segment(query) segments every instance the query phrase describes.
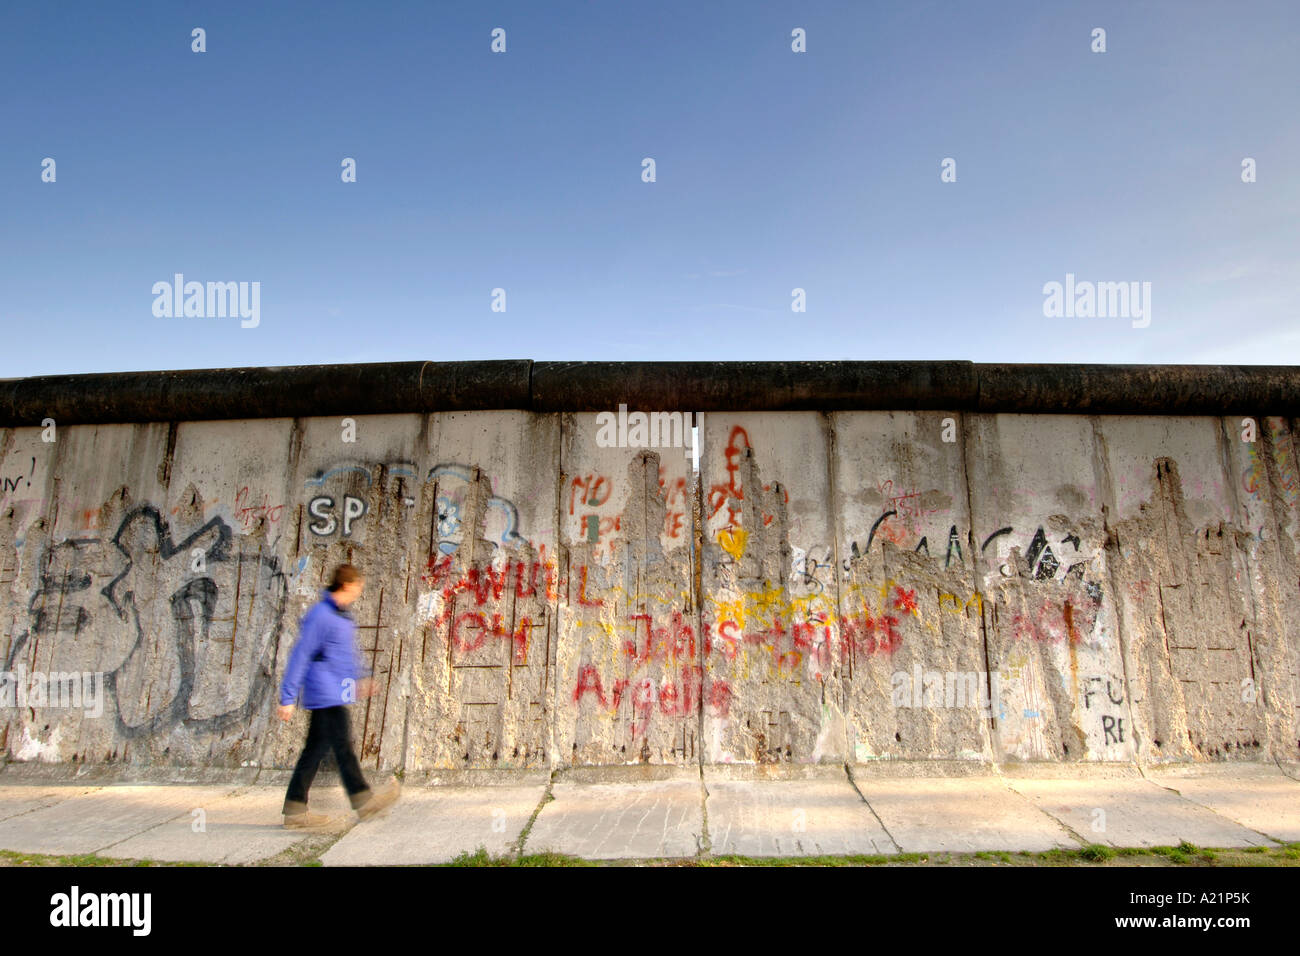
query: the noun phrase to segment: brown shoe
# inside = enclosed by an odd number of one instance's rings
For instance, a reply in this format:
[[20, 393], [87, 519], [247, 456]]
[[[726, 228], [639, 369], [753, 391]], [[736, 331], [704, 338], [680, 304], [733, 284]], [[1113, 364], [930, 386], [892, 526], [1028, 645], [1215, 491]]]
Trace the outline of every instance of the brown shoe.
[[364, 821], [386, 809], [396, 802], [400, 795], [401, 783], [394, 779], [390, 784], [378, 791], [367, 790], [350, 797], [350, 801], [360, 820]]
[[307, 804], [294, 801], [286, 801], [283, 812], [284, 828], [288, 829], [315, 830], [331, 829], [338, 825], [338, 821], [329, 816], [308, 811]]

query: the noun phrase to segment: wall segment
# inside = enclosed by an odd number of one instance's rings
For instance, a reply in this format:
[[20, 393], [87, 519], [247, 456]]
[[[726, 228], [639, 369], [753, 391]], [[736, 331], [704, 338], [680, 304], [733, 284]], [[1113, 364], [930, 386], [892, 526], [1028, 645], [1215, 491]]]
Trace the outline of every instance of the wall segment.
[[[1300, 760], [1300, 466], [1293, 437], [1300, 381], [1292, 369], [1064, 369], [940, 363], [791, 363], [773, 380], [764, 362], [625, 367], [583, 364], [509, 362], [359, 366], [319, 415], [271, 399], [263, 416], [229, 382], [276, 390], [277, 369], [10, 381], [0, 439], [0, 649], [5, 657], [0, 739], [9, 760], [207, 767], [290, 766], [301, 732], [274, 719], [275, 697], [300, 618], [334, 564], [348, 559], [366, 568], [369, 583], [354, 616], [380, 691], [352, 709], [363, 764], [418, 772], [636, 763], [834, 763], [937, 758], [975, 762]], [[604, 442], [600, 410], [694, 411], [700, 471], [686, 449]], [[103, 713], [55, 705], [73, 673], [103, 675]], [[1151, 414], [1151, 384], [1166, 386], [1176, 414]], [[1093, 388], [1072, 414], [1060, 389]], [[278, 381], [285, 394], [302, 384], [290, 368]], [[791, 373], [815, 365], [825, 387]], [[1256, 441], [1243, 441], [1243, 416], [1257, 423]]]

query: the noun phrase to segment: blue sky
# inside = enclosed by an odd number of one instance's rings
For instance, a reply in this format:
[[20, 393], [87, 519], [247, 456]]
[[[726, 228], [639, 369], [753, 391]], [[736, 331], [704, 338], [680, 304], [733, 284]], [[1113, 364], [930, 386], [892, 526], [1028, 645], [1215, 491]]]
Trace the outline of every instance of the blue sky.
[[[968, 359], [977, 361], [1297, 364], [1300, 348], [1300, 2], [882, 2], [528, 3], [309, 3], [6, 4], [0, 11], [0, 375], [426, 359], [527, 358], [581, 360]], [[260, 282], [260, 324], [244, 329], [237, 318], [156, 318], [152, 286], [178, 273], [190, 280]], [[1045, 318], [1043, 284], [1078, 280], [1151, 282], [1151, 326], [1136, 330], [1126, 318]], [[342, 158], [356, 158], [357, 183], [340, 181]], [[956, 159], [957, 182], [939, 181], [943, 158]], [[1242, 158], [1256, 159], [1258, 181], [1241, 182]], [[807, 30], [807, 53], [791, 52], [793, 28]], [[192, 28], [206, 29], [207, 52], [191, 52]], [[506, 29], [506, 53], [490, 52], [494, 27]], [[1091, 52], [1093, 27], [1106, 29], [1106, 53]], [[655, 159], [657, 182], [641, 181], [642, 158]], [[807, 312], [791, 312], [793, 288], [805, 289]], [[43, 158], [56, 160], [56, 182], [41, 182]], [[506, 289], [506, 312], [492, 312], [492, 289]]]

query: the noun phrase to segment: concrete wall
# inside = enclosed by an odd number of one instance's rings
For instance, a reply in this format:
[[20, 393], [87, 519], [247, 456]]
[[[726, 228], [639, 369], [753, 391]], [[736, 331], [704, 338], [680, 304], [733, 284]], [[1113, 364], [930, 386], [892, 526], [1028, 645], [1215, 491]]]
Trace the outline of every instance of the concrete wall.
[[[1291, 420], [1261, 416], [1257, 442], [1243, 442], [1241, 417], [991, 414], [962, 411], [712, 411], [699, 414], [699, 474], [681, 448], [603, 447], [595, 413], [480, 410], [354, 416], [354, 436], [339, 417], [68, 425], [0, 428], [0, 642], [6, 671], [27, 673], [27, 705], [0, 708], [0, 743], [10, 760], [223, 767], [292, 765], [303, 729], [274, 719], [274, 703], [299, 620], [334, 564], [348, 559], [367, 570], [368, 586], [354, 613], [380, 692], [352, 708], [362, 765], [419, 772], [471, 768], [718, 762], [805, 763], [940, 758], [980, 762], [1059, 761], [1290, 760], [1300, 759], [1300, 613], [1300, 475]], [[38, 676], [77, 671], [104, 674], [103, 714], [32, 700]]]

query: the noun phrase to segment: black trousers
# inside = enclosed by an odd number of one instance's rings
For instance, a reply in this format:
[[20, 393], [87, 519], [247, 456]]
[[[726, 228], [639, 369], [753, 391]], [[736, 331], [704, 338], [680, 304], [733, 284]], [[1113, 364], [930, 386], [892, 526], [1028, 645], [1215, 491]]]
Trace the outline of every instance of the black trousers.
[[308, 793], [322, 759], [332, 750], [339, 768], [343, 784], [350, 797], [369, 789], [352, 746], [347, 708], [340, 705], [311, 711], [309, 728], [305, 744], [289, 784], [287, 800], [307, 803]]

